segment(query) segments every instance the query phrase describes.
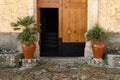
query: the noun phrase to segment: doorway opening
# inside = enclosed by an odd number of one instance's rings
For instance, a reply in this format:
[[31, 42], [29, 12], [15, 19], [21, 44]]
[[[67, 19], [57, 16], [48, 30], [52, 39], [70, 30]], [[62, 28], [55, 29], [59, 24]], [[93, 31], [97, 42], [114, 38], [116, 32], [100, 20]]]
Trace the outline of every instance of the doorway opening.
[[41, 43], [40, 52], [40, 56], [49, 56], [47, 57], [52, 56], [58, 56], [59, 55], [58, 52], [58, 8], [40, 8], [40, 23], [42, 24], [41, 27], [42, 30], [41, 35]]

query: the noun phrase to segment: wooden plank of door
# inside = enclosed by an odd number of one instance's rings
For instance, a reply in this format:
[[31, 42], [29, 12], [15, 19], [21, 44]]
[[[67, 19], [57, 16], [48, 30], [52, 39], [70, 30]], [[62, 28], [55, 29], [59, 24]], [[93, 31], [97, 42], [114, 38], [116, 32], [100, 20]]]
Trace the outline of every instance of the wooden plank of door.
[[76, 3], [78, 2], [73, 3], [69, 0], [64, 1], [66, 2], [62, 2], [64, 3], [63, 8], [63, 42], [83, 42], [85, 41], [84, 36], [84, 34], [87, 30], [87, 8], [85, 3]]

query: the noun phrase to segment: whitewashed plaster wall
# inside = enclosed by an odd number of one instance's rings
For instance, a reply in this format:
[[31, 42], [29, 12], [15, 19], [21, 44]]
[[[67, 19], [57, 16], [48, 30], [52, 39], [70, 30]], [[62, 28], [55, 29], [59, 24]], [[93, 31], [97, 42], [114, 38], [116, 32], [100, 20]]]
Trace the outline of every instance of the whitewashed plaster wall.
[[0, 32], [14, 32], [12, 27], [10, 25], [11, 22], [16, 21], [18, 17], [24, 17], [29, 15], [30, 16], [34, 15], [36, 19], [36, 9], [37, 5], [36, 7], [37, 1], [38, 0], [0, 0]]
[[26, 4], [26, 0], [0, 0], [0, 32], [14, 32], [12, 28], [11, 26], [10, 28], [10, 22], [15, 21], [16, 21], [18, 17], [22, 17], [26, 16], [27, 9], [25, 8], [27, 8]]
[[113, 32], [117, 32], [120, 33], [120, 0], [99, 0], [99, 25], [100, 23], [103, 28], [104, 26], [104, 28], [109, 30]]

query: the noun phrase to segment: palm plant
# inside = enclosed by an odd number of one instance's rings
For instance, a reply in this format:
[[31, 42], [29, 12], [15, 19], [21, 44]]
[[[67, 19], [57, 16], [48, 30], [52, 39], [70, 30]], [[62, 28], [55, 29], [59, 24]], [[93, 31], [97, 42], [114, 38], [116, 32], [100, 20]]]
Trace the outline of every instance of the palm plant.
[[101, 59], [103, 55], [105, 49], [105, 45], [103, 41], [104, 40], [108, 39], [110, 36], [110, 32], [106, 31], [98, 24], [96, 24], [92, 29], [88, 30], [88, 31], [85, 35], [86, 40], [88, 41], [92, 41], [92, 47], [91, 45], [93, 52], [95, 60], [96, 59]]
[[19, 19], [15, 22], [12, 22], [11, 25], [12, 26], [14, 30], [22, 30], [20, 29], [24, 30], [17, 36], [17, 40], [21, 42], [23, 44], [21, 45], [24, 55], [24, 56], [26, 59], [30, 59], [34, 57], [33, 56], [35, 51], [36, 46], [34, 42], [37, 40], [38, 36], [37, 34], [40, 30], [40, 25], [36, 24], [33, 16], [29, 16], [22, 18], [17, 18]]
[[18, 35], [17, 40], [21, 42], [22, 43], [23, 43], [27, 46], [29, 47], [31, 45], [29, 44], [37, 40], [37, 34], [36, 36], [37, 32], [41, 31], [40, 30], [40, 25], [36, 24], [35, 23], [34, 16], [28, 16], [23, 18], [18, 18], [17, 22], [12, 22], [11, 25], [12, 26], [14, 30], [19, 30], [23, 29], [23, 31]]

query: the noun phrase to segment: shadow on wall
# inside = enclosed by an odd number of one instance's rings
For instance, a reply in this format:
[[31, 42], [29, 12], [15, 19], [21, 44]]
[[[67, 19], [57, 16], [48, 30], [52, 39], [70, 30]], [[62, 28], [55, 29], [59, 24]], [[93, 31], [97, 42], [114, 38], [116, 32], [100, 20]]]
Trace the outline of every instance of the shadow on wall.
[[20, 43], [18, 43], [17, 39], [16, 41], [17, 35], [20, 33], [16, 32], [0, 32], [0, 47], [5, 48], [11, 48], [16, 49], [20, 51], [21, 51]]

